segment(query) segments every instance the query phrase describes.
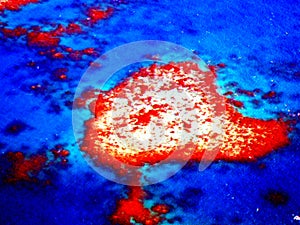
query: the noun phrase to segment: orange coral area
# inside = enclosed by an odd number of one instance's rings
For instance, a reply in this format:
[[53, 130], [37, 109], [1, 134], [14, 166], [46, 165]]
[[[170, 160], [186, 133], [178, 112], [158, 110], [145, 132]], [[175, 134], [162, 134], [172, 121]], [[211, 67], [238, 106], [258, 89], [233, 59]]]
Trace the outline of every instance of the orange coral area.
[[[243, 116], [232, 105], [236, 107], [242, 107], [242, 103], [226, 99], [225, 97], [215, 93], [211, 96], [212, 92], [206, 91], [204, 86], [194, 80], [191, 74], [199, 76], [215, 76], [214, 71], [203, 71], [195, 64], [188, 62], [172, 64], [160, 66], [153, 65], [148, 68], [143, 68], [133, 74], [126, 80], [108, 92], [103, 92], [99, 94], [97, 101], [93, 101], [90, 105], [95, 106], [95, 118], [86, 121], [86, 131], [81, 150], [96, 159], [101, 163], [114, 168], [111, 158], [115, 158], [123, 162], [140, 166], [146, 163], [153, 164], [165, 159], [176, 150], [182, 149], [176, 153], [177, 160], [181, 160], [187, 154], [184, 149], [186, 145], [191, 146], [195, 148], [191, 159], [198, 161], [202, 159], [205, 151], [211, 151], [213, 145], [218, 145], [218, 153], [214, 160], [243, 161], [250, 161], [266, 155], [276, 149], [284, 146], [289, 143], [288, 135], [289, 129], [288, 123], [278, 120], [262, 120]], [[176, 133], [180, 128], [180, 118], [175, 116], [169, 121], [165, 128], [168, 132], [166, 137], [167, 143], [147, 149], [133, 144], [128, 148], [120, 145], [115, 137], [130, 142], [130, 135], [146, 135], [144, 128], [148, 126], [150, 121], [169, 117], [174, 114], [171, 103], [166, 101], [158, 102], [150, 98], [155, 93], [147, 92], [151, 88], [156, 91], [158, 90], [151, 86], [157, 86], [160, 82], [154, 83], [158, 78], [168, 76], [176, 83], [176, 87], [182, 88], [191, 94], [195, 102], [194, 107], [197, 113], [193, 119], [199, 123], [199, 129], [213, 125], [214, 116], [218, 116], [222, 125], [223, 133], [216, 137], [212, 130], [202, 131], [196, 135], [197, 139], [191, 139], [191, 145], [186, 144], [178, 148], [178, 137]], [[213, 101], [217, 98], [222, 98], [226, 104], [225, 111], [220, 115], [214, 114], [212, 104], [220, 104]], [[111, 118], [111, 113], [119, 112], [124, 108], [125, 119]], [[166, 83], [160, 87], [159, 91], [167, 91], [173, 88], [174, 84]], [[116, 104], [126, 98], [132, 100], [132, 102], [127, 101], [122, 107]], [[131, 103], [135, 101], [139, 102], [140, 108], [131, 107]], [[187, 130], [191, 129], [192, 121], [183, 128]], [[132, 128], [127, 130], [121, 129], [129, 124]], [[179, 103], [183, 107], [187, 107], [184, 100]], [[116, 135], [116, 128], [122, 130], [123, 131]], [[164, 110], [157, 106], [163, 105]], [[127, 138], [126, 132], [131, 133]], [[85, 103], [81, 98], [81, 105]], [[164, 125], [157, 123], [158, 127]], [[116, 120], [119, 121], [116, 127]]]
[[[215, 68], [209, 71], [204, 72], [193, 63], [170, 64], [162, 66], [153, 65], [148, 68], [143, 68], [133, 74], [126, 80], [108, 92], [102, 92], [91, 90], [85, 93], [75, 101], [75, 106], [79, 108], [88, 107], [96, 117], [86, 121], [86, 127], [85, 138], [81, 147], [84, 152], [96, 158], [97, 163], [101, 163], [113, 168], [118, 168], [110, 158], [114, 157], [123, 162], [135, 165], [142, 165], [146, 163], [154, 164], [167, 157], [171, 151], [172, 144], [170, 143], [162, 148], [148, 149], [144, 151], [138, 151], [138, 149], [130, 149], [126, 151], [119, 146], [114, 144], [113, 139], [104, 139], [116, 133], [115, 127], [106, 122], [112, 119], [106, 116], [116, 110], [121, 110], [115, 104], [122, 99], [134, 99], [145, 106], [135, 111], [126, 108], [128, 119], [124, 126], [129, 124], [133, 127], [129, 132], [133, 133], [142, 128], [148, 126], [156, 117], [167, 116], [162, 114], [170, 111], [173, 105], [163, 102], [153, 102], [154, 95], [147, 95], [147, 90], [151, 89], [151, 85], [155, 86], [159, 83], [152, 82], [158, 77], [162, 77], [171, 74], [172, 79], [176, 80], [176, 84], [189, 89], [196, 95], [192, 97], [201, 96], [195, 103], [195, 108], [200, 110], [197, 112], [202, 115], [201, 125], [199, 129], [206, 124], [212, 123], [213, 119], [209, 116], [220, 116], [223, 126], [223, 131], [220, 145], [214, 160], [241, 161], [251, 161], [263, 156], [278, 148], [285, 146], [289, 143], [288, 134], [290, 128], [287, 122], [280, 120], [263, 120], [246, 117], [239, 113], [236, 108], [243, 107], [243, 103], [235, 100], [230, 100], [223, 96], [217, 96], [225, 101], [225, 106], [223, 116], [209, 112], [212, 108], [210, 98], [215, 96], [206, 96], [200, 88], [198, 83], [193, 83], [188, 74], [191, 73], [201, 75], [215, 76]], [[169, 212], [169, 206], [162, 204], [155, 205], [150, 209], [145, 207], [143, 201], [146, 194], [141, 187], [129, 187], [130, 191], [127, 198], [119, 200], [117, 207], [110, 219], [113, 224], [121, 224], [128, 225], [136, 223], [148, 225], [154, 225], [158, 224], [164, 220], [163, 215]], [[199, 162], [203, 157], [205, 151], [210, 151], [209, 145], [211, 136], [208, 134], [198, 138], [198, 142], [194, 143], [195, 150], [190, 159]], [[98, 143], [107, 141], [107, 148], [102, 153]], [[183, 147], [176, 156], [178, 160], [182, 160], [185, 151]], [[169, 84], [163, 84], [160, 89], [164, 91], [173, 86]], [[178, 124], [172, 120], [173, 124], [165, 129], [170, 129]], [[169, 132], [174, 141], [177, 136], [172, 136], [172, 132]], [[190, 126], [186, 126], [185, 129], [190, 129]], [[129, 100], [125, 103], [130, 105]], [[146, 77], [150, 79], [145, 82]], [[129, 86], [135, 84], [134, 88]], [[144, 82], [139, 82], [141, 78]], [[207, 110], [206, 114], [202, 110]]]

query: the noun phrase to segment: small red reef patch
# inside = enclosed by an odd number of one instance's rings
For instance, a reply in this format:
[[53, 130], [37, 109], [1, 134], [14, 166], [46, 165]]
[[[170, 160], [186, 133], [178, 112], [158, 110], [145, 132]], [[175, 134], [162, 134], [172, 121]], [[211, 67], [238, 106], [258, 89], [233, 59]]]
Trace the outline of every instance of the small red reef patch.
[[151, 225], [156, 225], [165, 219], [161, 216], [169, 212], [169, 206], [161, 204], [153, 206], [150, 210], [144, 206], [143, 200], [146, 194], [141, 187], [130, 187], [130, 192], [129, 190], [128, 198], [120, 200], [117, 204], [117, 209], [110, 218], [112, 224], [131, 225], [133, 221], [140, 224]]
[[0, 3], [0, 11], [6, 10], [10, 10], [15, 11], [20, 9], [21, 7], [26, 5], [30, 3], [37, 3], [40, 1], [38, 0], [1, 0]]
[[95, 8], [91, 8], [88, 10], [88, 14], [89, 18], [92, 23], [95, 23], [101, 20], [109, 18], [113, 13], [114, 11], [114, 9], [110, 7], [105, 10], [103, 10]]

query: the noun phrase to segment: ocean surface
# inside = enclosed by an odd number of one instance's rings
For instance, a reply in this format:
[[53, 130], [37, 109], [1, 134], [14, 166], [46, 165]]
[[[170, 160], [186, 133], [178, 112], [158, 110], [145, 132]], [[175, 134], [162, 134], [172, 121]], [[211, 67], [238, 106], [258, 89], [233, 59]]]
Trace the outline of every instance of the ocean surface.
[[[208, 225], [223, 224], [299, 224], [300, 208], [300, 100], [300, 0], [217, 1], [124, 0], [77, 0], [43, 0], [21, 6], [19, 10], [5, 10], [0, 13], [0, 100], [0, 151], [0, 225], [55, 225], [61, 224], [84, 225], [101, 225], [112, 224], [111, 215], [115, 212], [119, 200], [127, 197], [128, 187], [107, 180], [94, 171], [87, 163], [82, 155], [74, 137], [72, 126], [72, 104], [76, 88], [82, 76], [93, 61], [106, 52], [123, 44], [143, 40], [161, 40], [175, 43], [195, 52], [206, 64], [213, 65], [222, 63], [227, 66], [217, 71], [217, 83], [221, 94], [233, 90], [235, 99], [244, 103], [244, 107], [236, 109], [245, 116], [264, 120], [275, 119], [293, 120], [293, 129], [289, 134], [290, 144], [252, 162], [234, 162], [216, 161], [206, 171], [199, 172], [196, 163], [186, 166], [178, 173], [164, 182], [144, 187], [147, 196], [143, 203], [147, 209], [157, 204], [166, 204], [171, 208], [159, 224]], [[67, 31], [52, 33], [52, 42], [46, 46], [40, 42], [30, 41], [30, 32], [52, 32], [61, 24], [64, 28], [73, 23], [80, 25], [80, 32], [71, 25]], [[106, 11], [105, 18], [91, 19], [90, 8]], [[253, 98], [237, 90], [260, 90]], [[8, 32], [18, 27], [24, 28], [23, 32]], [[269, 98], [261, 96], [269, 92], [277, 93]], [[114, 9], [110, 14], [106, 9]], [[64, 155], [61, 150], [67, 150]]]

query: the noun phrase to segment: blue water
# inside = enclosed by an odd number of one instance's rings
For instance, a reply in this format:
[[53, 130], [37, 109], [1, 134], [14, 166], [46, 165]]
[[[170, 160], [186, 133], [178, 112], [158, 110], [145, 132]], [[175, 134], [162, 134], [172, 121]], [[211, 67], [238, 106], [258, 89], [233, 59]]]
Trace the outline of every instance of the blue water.
[[[235, 88], [228, 88], [226, 84], [237, 81], [238, 87], [248, 90], [258, 88], [266, 92], [273, 90], [280, 94], [275, 102], [261, 101], [261, 94], [255, 97], [261, 102], [257, 107], [252, 104], [251, 99], [241, 95], [235, 98], [245, 103], [245, 108], [241, 110], [244, 115], [263, 119], [276, 118], [281, 111], [289, 119], [300, 111], [300, 75], [296, 76], [300, 69], [300, 0], [278, 1], [192, 1], [184, 0], [178, 1], [128, 0], [126, 4], [120, 4], [118, 0], [90, 1], [52, 0], [28, 5], [16, 12], [5, 11], [0, 17], [0, 22], [6, 23], [9, 29], [20, 25], [28, 29], [32, 26], [41, 25], [43, 30], [51, 30], [51, 23], [67, 25], [68, 23], [85, 19], [87, 8], [93, 6], [111, 6], [116, 9], [112, 17], [107, 20], [100, 21], [93, 26], [82, 26], [84, 33], [73, 35], [64, 35], [61, 40], [61, 44], [80, 50], [87, 47], [94, 47], [101, 54], [122, 44], [140, 40], [162, 40], [176, 43], [195, 51], [208, 64], [226, 63], [227, 67], [218, 73], [218, 82], [222, 93]], [[65, 106], [65, 101], [71, 100], [81, 77], [91, 62], [98, 57], [86, 56], [81, 61], [73, 61], [69, 59], [54, 60], [38, 54], [39, 49], [27, 47], [25, 38], [13, 39], [5, 38], [0, 32], [1, 115], [0, 128], [2, 132], [10, 122], [19, 119], [29, 126], [17, 136], [1, 134], [1, 151], [2, 155], [9, 151], [22, 151], [28, 155], [53, 148], [57, 144], [62, 144], [71, 151], [69, 166], [65, 168], [56, 167], [47, 169], [53, 184], [47, 187], [33, 184], [7, 184], [0, 181], [0, 224], [6, 225], [59, 224], [109, 224], [109, 217], [115, 209], [117, 200], [125, 196], [126, 187], [106, 181], [88, 166], [81, 155], [73, 136], [70, 107]], [[185, 168], [173, 177], [163, 183], [146, 187], [150, 195], [145, 203], [147, 207], [160, 203], [166, 203], [173, 206], [167, 218], [162, 224], [183, 224], [187, 225], [214, 224], [300, 224], [293, 217], [300, 214], [299, 176], [300, 166], [300, 132], [296, 129], [291, 135], [291, 145], [277, 151], [253, 163], [235, 163], [217, 162], [203, 172], [198, 172], [196, 165]], [[282, 192], [289, 196], [287, 204], [275, 206], [265, 199], [266, 194], [271, 190]], [[56, 81], [51, 73], [58, 68], [68, 68], [68, 81]], [[32, 92], [29, 87], [40, 82], [47, 88], [41, 93]], [[26, 65], [31, 61], [35, 61], [36, 65], [32, 67]], [[258, 169], [261, 164], [266, 164], [265, 169]], [[3, 176], [2, 164], [0, 170]]]

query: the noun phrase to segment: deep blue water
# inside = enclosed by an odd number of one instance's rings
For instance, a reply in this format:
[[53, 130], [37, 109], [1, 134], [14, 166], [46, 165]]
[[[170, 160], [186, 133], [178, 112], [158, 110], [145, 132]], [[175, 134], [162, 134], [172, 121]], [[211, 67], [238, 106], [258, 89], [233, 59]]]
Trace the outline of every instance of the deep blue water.
[[[275, 102], [263, 101], [257, 108], [251, 103], [249, 98], [242, 96], [236, 97], [245, 103], [245, 108], [241, 110], [244, 115], [263, 119], [278, 118], [278, 113], [282, 112], [287, 118], [300, 112], [300, 29], [300, 1], [295, 0], [283, 1], [237, 1], [190, 1], [186, 0], [176, 1], [130, 1], [123, 5], [114, 0], [94, 1], [49, 0], [27, 5], [17, 12], [7, 11], [0, 15], [0, 22], [6, 23], [6, 28], [41, 26], [43, 30], [51, 30], [51, 23], [67, 25], [68, 23], [85, 19], [87, 7], [96, 6], [113, 6], [115, 11], [111, 18], [99, 22], [92, 26], [82, 26], [84, 32], [80, 34], [63, 36], [60, 43], [78, 50], [93, 46], [101, 54], [122, 44], [140, 40], [162, 40], [176, 43], [197, 52], [204, 61], [209, 64], [224, 63], [228, 66], [217, 75], [221, 93], [228, 91], [226, 84], [233, 81], [238, 83], [238, 87], [248, 90], [259, 88], [265, 92], [274, 91], [281, 94]], [[104, 180], [89, 167], [81, 155], [73, 137], [71, 112], [70, 107], [65, 106], [65, 101], [71, 100], [81, 77], [95, 56], [85, 56], [81, 61], [73, 61], [69, 59], [55, 60], [38, 54], [38, 48], [27, 47], [25, 36], [17, 39], [6, 38], [0, 32], [1, 116], [0, 120], [2, 155], [9, 151], [22, 151], [28, 155], [53, 148], [56, 144], [62, 144], [71, 151], [69, 166], [65, 168], [55, 167], [47, 172], [54, 185], [46, 186], [29, 183], [7, 184], [0, 181], [0, 224], [6, 225], [59, 224], [109, 224], [109, 217], [115, 209], [117, 200], [124, 196], [127, 187]], [[300, 133], [296, 128], [291, 135], [291, 144], [253, 163], [235, 163], [217, 162], [203, 172], [198, 172], [197, 166], [187, 167], [165, 182], [144, 188], [151, 194], [145, 203], [147, 207], [160, 203], [166, 203], [174, 206], [166, 218], [176, 218], [174, 224], [196, 225], [205, 224], [300, 224], [293, 217], [300, 214], [300, 197], [299, 193], [300, 177]], [[27, 124], [26, 129], [17, 136], [6, 135], [4, 131], [8, 124], [15, 120], [19, 120]], [[272, 190], [284, 193], [289, 197], [286, 204], [274, 206], [264, 197]], [[56, 68], [68, 68], [68, 81], [57, 81], [52, 75]], [[30, 86], [39, 83], [47, 87], [44, 91], [37, 93], [30, 90]], [[31, 67], [26, 64], [32, 60], [37, 64]], [[258, 169], [263, 162], [265, 169]], [[1, 164], [1, 173], [5, 166]], [[161, 224], [172, 224], [166, 221]]]

